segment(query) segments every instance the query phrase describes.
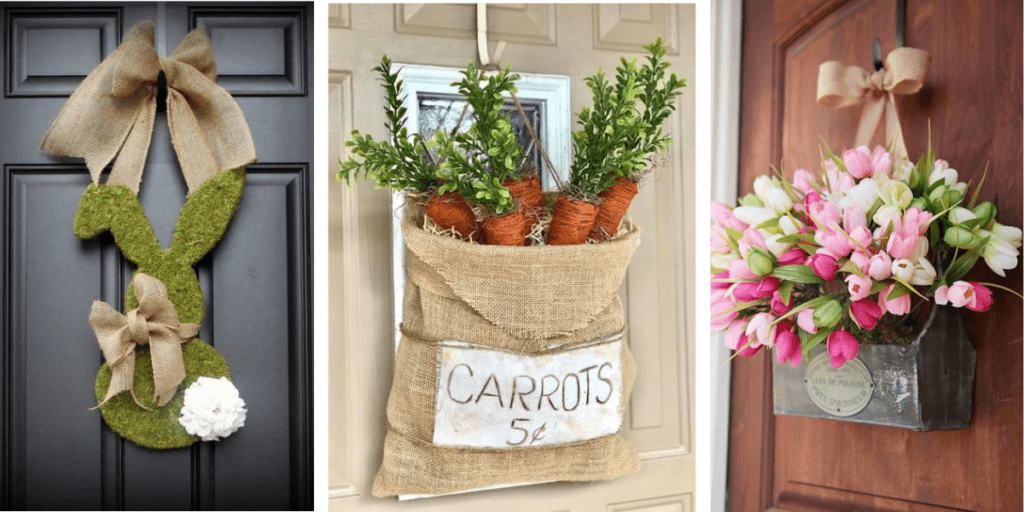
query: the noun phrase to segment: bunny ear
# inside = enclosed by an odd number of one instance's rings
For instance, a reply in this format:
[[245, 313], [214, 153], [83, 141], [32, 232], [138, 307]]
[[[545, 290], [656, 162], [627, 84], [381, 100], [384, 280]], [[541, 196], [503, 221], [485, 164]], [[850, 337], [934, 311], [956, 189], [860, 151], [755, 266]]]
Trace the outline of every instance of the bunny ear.
[[155, 260], [163, 251], [136, 195], [124, 186], [114, 186], [91, 184], [82, 195], [74, 222], [74, 233], [83, 240], [90, 239], [106, 231], [111, 231], [119, 248], [126, 258], [140, 266], [145, 265]]
[[170, 251], [175, 257], [190, 264], [194, 264], [208, 253], [223, 236], [239, 204], [246, 177], [244, 167], [226, 171], [205, 181], [199, 188], [192, 193], [181, 210], [175, 229]]

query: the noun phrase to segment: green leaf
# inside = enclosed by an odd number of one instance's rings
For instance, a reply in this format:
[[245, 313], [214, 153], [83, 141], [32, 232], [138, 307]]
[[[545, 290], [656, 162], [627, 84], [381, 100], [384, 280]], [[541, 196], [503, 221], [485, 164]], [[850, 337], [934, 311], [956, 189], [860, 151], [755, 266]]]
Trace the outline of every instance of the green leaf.
[[789, 280], [785, 280], [780, 283], [778, 290], [780, 297], [780, 299], [785, 303], [789, 305], [794, 285], [794, 282]]
[[819, 329], [818, 332], [809, 337], [805, 340], [801, 337], [802, 345], [802, 351], [805, 359], [809, 358], [811, 349], [812, 349], [826, 339], [834, 330], [830, 329]]
[[886, 300], [889, 301], [894, 300], [910, 293], [911, 290], [902, 284], [900, 283], [895, 283], [892, 291], [886, 296]]
[[796, 265], [788, 265], [777, 267], [773, 270], [770, 275], [783, 280], [807, 284], [816, 284], [825, 282], [820, 277], [816, 275], [810, 267], [806, 265], [794, 264]]

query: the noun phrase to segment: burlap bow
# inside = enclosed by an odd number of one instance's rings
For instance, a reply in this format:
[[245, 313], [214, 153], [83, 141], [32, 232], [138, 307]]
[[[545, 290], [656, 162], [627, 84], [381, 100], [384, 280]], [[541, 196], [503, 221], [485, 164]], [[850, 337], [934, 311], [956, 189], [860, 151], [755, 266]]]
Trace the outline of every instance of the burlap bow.
[[838, 108], [845, 107], [861, 102], [865, 103], [856, 137], [856, 145], [867, 145], [873, 136], [881, 119], [884, 110], [886, 114], [886, 141], [893, 144], [894, 159], [899, 160], [907, 157], [907, 151], [895, 104], [895, 94], [914, 94], [922, 87], [930, 57], [926, 51], [912, 48], [902, 47], [894, 50], [886, 57], [883, 69], [870, 73], [857, 66], [847, 66], [837, 61], [830, 61], [820, 64], [817, 88], [817, 98], [822, 105]]
[[133, 281], [139, 307], [123, 315], [102, 301], [94, 301], [89, 319], [112, 374], [108, 391], [100, 406], [121, 391], [128, 391], [139, 406], [145, 408], [136, 397], [133, 388], [135, 365], [134, 351], [137, 345], [149, 345], [154, 375], [154, 399], [159, 406], [165, 405], [171, 398], [186, 375], [181, 345], [198, 334], [198, 326], [194, 324], [180, 323], [173, 305], [168, 298], [165, 285], [157, 279], [142, 273], [137, 273]]
[[65, 104], [42, 141], [41, 149], [54, 154], [83, 158], [96, 184], [104, 167], [116, 157], [107, 185], [123, 185], [137, 193], [150, 142], [156, 113], [158, 75], [163, 70], [167, 83], [167, 118], [172, 141], [190, 193], [207, 179], [220, 172], [254, 162], [256, 158], [252, 137], [241, 110], [230, 94], [216, 83], [216, 65], [211, 41], [201, 30], [191, 30], [170, 58], [161, 59], [154, 50], [154, 24], [150, 19], [133, 26], [123, 43], [88, 75]]

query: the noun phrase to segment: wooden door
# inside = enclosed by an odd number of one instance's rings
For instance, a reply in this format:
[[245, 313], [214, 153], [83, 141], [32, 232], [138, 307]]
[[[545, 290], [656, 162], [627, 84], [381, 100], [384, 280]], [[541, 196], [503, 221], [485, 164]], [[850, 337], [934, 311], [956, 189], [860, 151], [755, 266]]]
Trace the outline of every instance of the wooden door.
[[[773, 415], [771, 361], [767, 353], [733, 362], [728, 495], [730, 511], [791, 510], [957, 510], [1018, 511], [1022, 509], [1022, 311], [1020, 299], [1001, 291], [994, 294], [995, 304], [987, 313], [964, 312], [964, 320], [978, 356], [972, 421], [969, 429], [921, 433], [886, 427]], [[1020, 2], [963, 2], [955, 0], [906, 0], [905, 45], [931, 52], [931, 63], [922, 92], [897, 99], [909, 151], [915, 159], [927, 149], [929, 119], [935, 152], [960, 173], [960, 180], [978, 182], [987, 164], [989, 169], [981, 197], [999, 198], [1000, 221], [1021, 226], [1022, 163], [1022, 18]], [[897, 0], [838, 1], [834, 0], [750, 0], [745, 4], [742, 112], [739, 194], [750, 192], [753, 179], [778, 163], [791, 175], [797, 167], [816, 168], [820, 135], [834, 150], [851, 146], [861, 109], [834, 110], [815, 104], [817, 65], [832, 59], [871, 68], [871, 41], [880, 39], [884, 54], [894, 47], [898, 21]], [[1003, 282], [983, 264], [967, 276], [972, 280]], [[1020, 266], [1007, 274], [1006, 285], [1021, 291]]]
[[599, 66], [611, 73], [621, 56], [642, 57], [641, 45], [662, 35], [670, 49], [669, 61], [689, 85], [678, 101], [678, 111], [665, 125], [677, 142], [633, 203], [631, 214], [645, 231], [620, 294], [626, 304], [630, 348], [637, 359], [638, 377], [623, 432], [641, 453], [641, 473], [610, 482], [584, 485], [557, 483], [425, 499], [408, 504], [370, 496], [371, 483], [381, 461], [385, 427], [385, 406], [391, 384], [393, 357], [392, 223], [394, 219], [390, 194], [364, 181], [349, 189], [332, 180], [343, 145], [353, 127], [383, 138], [383, 96], [373, 68], [385, 52], [395, 62], [463, 68], [476, 58], [475, 5], [417, 4], [394, 5], [332, 4], [329, 35], [330, 159], [332, 172], [321, 175], [321, 185], [330, 186], [330, 406], [329, 413], [331, 510], [576, 510], [692, 510], [694, 485], [693, 372], [693, 234], [694, 120], [694, 9], [694, 5], [601, 5], [497, 4], [488, 6], [491, 50], [499, 39], [509, 42], [502, 61], [520, 72], [570, 76], [572, 112], [592, 99], [582, 80]]
[[[3, 428], [0, 509], [287, 509], [312, 507], [309, 172], [312, 152], [311, 4], [210, 5], [182, 3], [156, 4], [3, 4], [4, 92], [0, 105], [0, 161], [2, 165], [3, 305], [0, 412]], [[189, 30], [201, 26], [214, 42], [221, 85], [236, 97], [251, 128], [260, 163], [250, 166], [241, 204], [221, 242], [196, 267], [207, 311], [199, 336], [225, 355], [248, 410], [245, 426], [227, 439], [161, 452], [138, 448], [109, 430], [94, 407], [93, 382], [103, 358], [87, 319], [91, 302], [98, 298], [118, 307], [133, 270], [109, 234], [83, 242], [72, 231], [75, 209], [91, 177], [80, 159], [50, 157], [39, 150], [40, 141], [64, 102], [88, 72], [116, 48], [131, 26], [147, 18], [155, 21], [158, 53], [169, 56]], [[168, 246], [187, 191], [171, 143], [164, 113], [158, 113], [139, 196], [162, 247]]]

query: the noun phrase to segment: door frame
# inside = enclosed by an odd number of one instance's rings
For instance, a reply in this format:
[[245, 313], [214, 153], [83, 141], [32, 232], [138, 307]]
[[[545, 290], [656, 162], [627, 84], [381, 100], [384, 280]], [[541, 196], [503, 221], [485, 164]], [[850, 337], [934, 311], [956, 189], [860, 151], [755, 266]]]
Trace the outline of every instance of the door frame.
[[[738, 190], [739, 168], [739, 152], [743, 19], [743, 0], [722, 0], [710, 3], [711, 57], [710, 83], [716, 84], [711, 89], [711, 124], [710, 164], [711, 172], [711, 198], [727, 204], [735, 203]], [[697, 419], [699, 423], [710, 424], [704, 431], [710, 433], [705, 438], [710, 438], [709, 453], [711, 468], [709, 489], [699, 485], [698, 489], [709, 493], [708, 505], [713, 512], [725, 511], [728, 503], [727, 485], [729, 450], [731, 379], [730, 350], [724, 345], [724, 333], [711, 333], [705, 383], [710, 388], [704, 395], [710, 397], [706, 413]], [[710, 278], [705, 284], [698, 280], [698, 290], [710, 285]], [[698, 223], [709, 223], [711, 219], [699, 219]], [[704, 267], [698, 266], [699, 274]]]

